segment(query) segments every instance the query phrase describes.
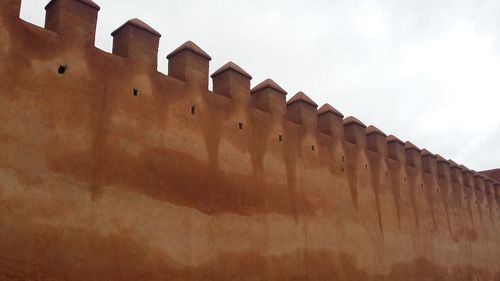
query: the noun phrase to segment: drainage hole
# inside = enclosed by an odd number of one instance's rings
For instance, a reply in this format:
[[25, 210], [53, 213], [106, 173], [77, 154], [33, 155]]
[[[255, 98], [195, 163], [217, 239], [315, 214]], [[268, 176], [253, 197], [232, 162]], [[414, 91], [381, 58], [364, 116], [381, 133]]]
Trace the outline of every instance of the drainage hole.
[[62, 75], [63, 74], [66, 72], [67, 68], [67, 66], [65, 65], [60, 65], [58, 69], [58, 73]]

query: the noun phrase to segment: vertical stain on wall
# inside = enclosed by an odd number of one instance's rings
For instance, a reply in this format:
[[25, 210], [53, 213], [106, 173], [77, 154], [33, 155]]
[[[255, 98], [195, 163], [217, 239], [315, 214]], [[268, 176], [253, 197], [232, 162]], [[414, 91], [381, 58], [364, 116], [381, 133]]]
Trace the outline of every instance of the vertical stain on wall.
[[[396, 281], [395, 280], [498, 280], [500, 273], [496, 256], [499, 241], [495, 227], [499, 203], [488, 202], [492, 228], [486, 222], [486, 209], [479, 203], [475, 208], [476, 196], [466, 190], [467, 200], [462, 209], [460, 189], [463, 185], [460, 181], [453, 188], [457, 188], [455, 204], [448, 204], [446, 184], [435, 180], [435, 174], [425, 174], [421, 168], [404, 165], [404, 159], [390, 160], [384, 152], [369, 156], [366, 144], [344, 142], [340, 113], [329, 112], [340, 121], [337, 134], [331, 135], [326, 122], [321, 133], [286, 120], [284, 98], [271, 109], [280, 112], [264, 112], [251, 106], [246, 95], [233, 100], [232, 97], [211, 93], [205, 84], [195, 83], [191, 79], [207, 81], [208, 77], [199, 71], [202, 67], [191, 62], [190, 67], [200, 67], [185, 80], [159, 73], [156, 68], [137, 58], [109, 54], [92, 46], [95, 6], [87, 1], [62, 0], [53, 2], [69, 4], [65, 13], [56, 14], [66, 19], [61, 27], [71, 29], [70, 37], [10, 18], [5, 9], [0, 10], [0, 81], [4, 90], [0, 96], [0, 280], [340, 280]], [[156, 49], [138, 47], [137, 53], [150, 61]], [[234, 150], [250, 159], [234, 159], [220, 154], [231, 154]], [[199, 51], [187, 50], [204, 57], [203, 69], [208, 71], [208, 58]], [[231, 161], [250, 161], [251, 163], [231, 168]], [[20, 3], [14, 0], [0, 2], [2, 8]], [[308, 112], [308, 122], [317, 121], [314, 109]], [[451, 238], [438, 232], [447, 223]], [[434, 194], [437, 185], [442, 189], [441, 195]], [[169, 227], [159, 228], [160, 222], [167, 222]], [[152, 32], [139, 27], [138, 32]]]

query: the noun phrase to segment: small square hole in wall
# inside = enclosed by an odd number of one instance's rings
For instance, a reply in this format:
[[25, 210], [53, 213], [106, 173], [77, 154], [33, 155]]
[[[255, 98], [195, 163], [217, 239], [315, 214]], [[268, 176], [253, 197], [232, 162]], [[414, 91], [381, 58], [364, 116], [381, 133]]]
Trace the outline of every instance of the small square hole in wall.
[[139, 90], [135, 89], [133, 89], [133, 96], [138, 96], [139, 94]]
[[58, 68], [58, 74], [59, 74], [61, 75], [65, 73], [67, 69], [67, 65], [60, 65]]

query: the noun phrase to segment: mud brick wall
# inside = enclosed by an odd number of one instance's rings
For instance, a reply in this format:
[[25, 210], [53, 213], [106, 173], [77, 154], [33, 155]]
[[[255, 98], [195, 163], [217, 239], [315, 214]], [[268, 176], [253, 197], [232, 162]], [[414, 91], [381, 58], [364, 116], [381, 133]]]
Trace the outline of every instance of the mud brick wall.
[[90, 0], [54, 0], [48, 3], [45, 29], [19, 19], [20, 0], [0, 0], [0, 280], [247, 280], [452, 281], [465, 280], [500, 281], [500, 185], [497, 181], [381, 131], [352, 117], [346, 117], [329, 105], [319, 107], [302, 92], [286, 101], [287, 92], [270, 79], [251, 88], [251, 76], [233, 62], [212, 73], [213, 91], [208, 90], [210, 56], [192, 42], [186, 42], [168, 56], [168, 75], [157, 70], [159, 33], [138, 19], [130, 20], [114, 32], [112, 55], [93, 46], [99, 6]]

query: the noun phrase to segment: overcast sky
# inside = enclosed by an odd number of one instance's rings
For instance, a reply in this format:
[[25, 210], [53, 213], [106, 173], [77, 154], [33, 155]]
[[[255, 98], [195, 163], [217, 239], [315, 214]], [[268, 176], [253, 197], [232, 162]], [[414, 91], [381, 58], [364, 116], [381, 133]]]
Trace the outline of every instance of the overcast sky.
[[[396, 0], [392, 1], [358, 0], [303, 1], [293, 0], [216, 0], [212, 1], [192, 0], [144, 0], [138, 1], [102, 0], [97, 2], [100, 7], [96, 46], [110, 52], [112, 44], [111, 32], [129, 19], [137, 17], [149, 24], [162, 34], [159, 59], [159, 71], [167, 73], [166, 55], [187, 40], [192, 40], [212, 56], [211, 73], [228, 61], [234, 61], [253, 76], [253, 86], [267, 78], [271, 78], [289, 92], [289, 98], [298, 91], [303, 91], [319, 104], [329, 103], [347, 116], [353, 115], [368, 125], [373, 124], [388, 134], [392, 134], [476, 170], [500, 167], [500, 0]], [[21, 18], [38, 25], [43, 25], [45, 0], [23, 0]]]

